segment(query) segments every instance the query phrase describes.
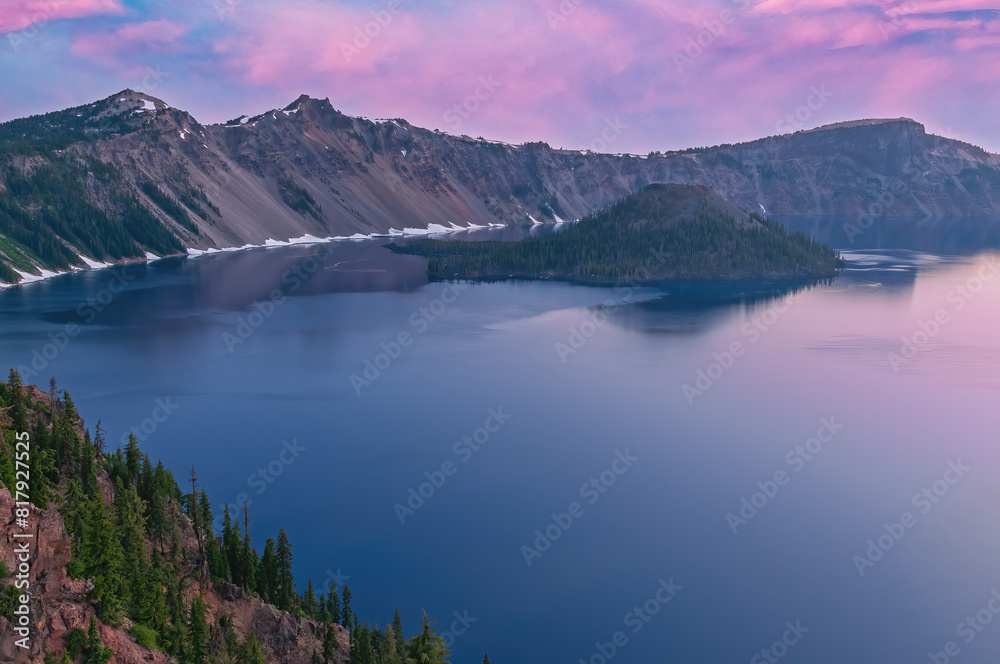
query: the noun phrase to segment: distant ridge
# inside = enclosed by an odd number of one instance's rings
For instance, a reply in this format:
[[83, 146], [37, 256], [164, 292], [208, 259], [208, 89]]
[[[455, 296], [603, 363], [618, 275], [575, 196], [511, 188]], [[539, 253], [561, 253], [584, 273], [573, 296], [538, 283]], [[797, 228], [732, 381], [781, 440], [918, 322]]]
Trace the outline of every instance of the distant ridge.
[[737, 144], [635, 156], [555, 149], [541, 142], [512, 145], [416, 127], [402, 119], [372, 120], [343, 115], [329, 101], [302, 95], [286, 107], [205, 126], [188, 113], [142, 92], [125, 90], [97, 102], [0, 124], [0, 283], [89, 265], [215, 249], [255, 246], [302, 237], [365, 236], [414, 228], [543, 222], [579, 219], [653, 183], [702, 184], [737, 206], [773, 215], [862, 216], [875, 209], [879, 218], [969, 218], [1000, 214], [1000, 157], [966, 143], [927, 134], [921, 124], [907, 118], [858, 120]]

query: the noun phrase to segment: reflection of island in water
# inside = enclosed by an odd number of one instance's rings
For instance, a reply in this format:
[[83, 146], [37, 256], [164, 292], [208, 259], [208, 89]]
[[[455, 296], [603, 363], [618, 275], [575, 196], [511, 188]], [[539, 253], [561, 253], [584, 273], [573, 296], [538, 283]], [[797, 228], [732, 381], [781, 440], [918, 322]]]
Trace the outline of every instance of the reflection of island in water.
[[622, 328], [654, 334], [696, 334], [710, 328], [739, 309], [744, 309], [749, 317], [768, 309], [783, 299], [819, 288], [850, 291], [854, 297], [910, 297], [918, 275], [949, 266], [969, 259], [960, 257], [944, 257], [908, 250], [860, 250], [842, 253], [848, 264], [840, 275], [832, 278], [807, 280], [769, 279], [717, 281], [685, 281], [665, 282], [642, 291], [643, 297], [623, 306], [617, 306], [607, 319]]
[[712, 281], [682, 281], [666, 282], [643, 289], [642, 296], [630, 302], [628, 296], [613, 298], [623, 304], [611, 307], [589, 307], [593, 317], [600, 310], [606, 313], [608, 321], [624, 329], [652, 334], [679, 335], [692, 335], [701, 333], [731, 315], [734, 310], [744, 308], [748, 311], [762, 310], [786, 298], [819, 286], [828, 286], [834, 282], [834, 278], [817, 280], [775, 280], [771, 279]]

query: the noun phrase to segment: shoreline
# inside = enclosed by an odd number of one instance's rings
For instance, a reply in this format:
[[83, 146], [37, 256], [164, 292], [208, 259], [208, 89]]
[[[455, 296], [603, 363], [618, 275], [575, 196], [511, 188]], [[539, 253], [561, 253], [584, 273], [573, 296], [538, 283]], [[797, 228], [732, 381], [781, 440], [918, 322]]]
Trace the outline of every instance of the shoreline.
[[366, 234], [356, 233], [350, 236], [334, 236], [322, 238], [309, 234], [286, 240], [266, 239], [263, 244], [246, 244], [239, 247], [211, 248], [207, 249], [185, 248], [184, 253], [157, 256], [147, 251], [144, 259], [137, 258], [123, 259], [113, 262], [99, 262], [82, 255], [78, 255], [86, 267], [74, 266], [70, 270], [54, 271], [38, 267], [41, 274], [35, 275], [11, 268], [23, 278], [15, 283], [0, 282], [0, 292], [13, 288], [47, 281], [53, 278], [82, 272], [144, 262], [149, 263], [168, 258], [183, 257], [189, 258], [257, 249], [298, 246], [349, 241], [364, 241], [385, 238], [448, 235], [456, 233], [506, 227], [504, 224], [494, 224], [482, 225], [471, 223], [467, 228], [451, 222], [450, 227], [432, 223], [426, 228], [405, 228], [401, 230], [392, 228], [385, 232]]

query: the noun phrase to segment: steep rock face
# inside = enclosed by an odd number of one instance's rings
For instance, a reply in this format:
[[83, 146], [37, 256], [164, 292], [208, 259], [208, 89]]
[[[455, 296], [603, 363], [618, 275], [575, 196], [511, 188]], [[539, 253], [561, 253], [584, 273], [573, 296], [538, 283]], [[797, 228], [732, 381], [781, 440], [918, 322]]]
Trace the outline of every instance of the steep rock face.
[[[76, 627], [85, 631], [95, 610], [86, 597], [92, 585], [86, 580], [69, 578], [65, 567], [71, 556], [70, 539], [61, 516], [56, 508], [44, 510], [31, 506], [29, 520], [34, 537], [29, 540], [30, 586], [30, 648], [26, 650], [16, 645], [20, 637], [6, 618], [0, 617], [0, 662], [43, 664], [46, 654], [59, 654], [65, 649], [65, 636]], [[208, 608], [207, 621], [214, 626], [220, 614], [232, 616], [234, 630], [241, 640], [251, 633], [257, 635], [268, 662], [287, 664], [311, 664], [314, 652], [323, 653], [320, 625], [310, 620], [298, 619], [226, 583], [215, 585], [208, 582], [202, 594]], [[111, 664], [166, 663], [170, 659], [162, 652], [144, 648], [129, 634], [130, 622], [126, 619], [120, 627], [99, 623], [103, 643], [116, 653]], [[8, 488], [0, 488], [0, 549], [9, 570], [16, 571], [18, 562], [15, 551], [22, 541], [12, 535], [23, 530], [15, 527], [13, 515], [15, 503]], [[349, 648], [349, 637], [344, 629], [337, 626], [340, 658], [345, 659]], [[194, 585], [188, 589], [186, 600], [190, 602], [198, 588]], [[196, 551], [192, 533], [188, 547]]]
[[[554, 149], [541, 142], [515, 146], [418, 128], [402, 120], [373, 121], [343, 115], [327, 101], [303, 96], [284, 109], [219, 125], [203, 125], [190, 115], [145, 94], [127, 91], [87, 106], [0, 125], [0, 205], [12, 174], [26, 179], [48, 166], [78, 173], [92, 202], [135, 240], [108, 258], [138, 257], [155, 245], [163, 252], [260, 244], [309, 234], [323, 237], [378, 233], [433, 224], [527, 223], [529, 216], [539, 220], [574, 219], [599, 210], [651, 183], [703, 184], [740, 207], [776, 215], [858, 215], [871, 210], [887, 218], [970, 217], [1000, 214], [1000, 158], [969, 144], [926, 134], [922, 125], [907, 119], [855, 121], [741, 144], [637, 156]], [[100, 258], [92, 240], [56, 228], [54, 232], [77, 253]], [[134, 198], [152, 218], [138, 230], [130, 225], [123, 195]], [[13, 203], [30, 214], [45, 206], [23, 185]], [[11, 216], [4, 231], [4, 208], [0, 206], [0, 240], [12, 238], [10, 228], [28, 218]], [[0, 242], [0, 263], [17, 266], [6, 245]], [[20, 264], [46, 264], [26, 251]], [[152, 225], [160, 224], [177, 240], [164, 239]]]

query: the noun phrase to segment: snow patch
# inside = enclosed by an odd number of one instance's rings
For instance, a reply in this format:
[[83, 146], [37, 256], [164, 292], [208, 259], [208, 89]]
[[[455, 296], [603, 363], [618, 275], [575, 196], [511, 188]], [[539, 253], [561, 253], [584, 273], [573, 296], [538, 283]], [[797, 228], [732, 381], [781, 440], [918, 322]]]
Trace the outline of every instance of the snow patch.
[[95, 269], [110, 267], [114, 264], [111, 263], [103, 262], [99, 262], [91, 259], [79, 253], [79, 258], [85, 263], [88, 268]]
[[542, 222], [539, 221], [529, 214], [528, 217], [531, 220], [533, 225], [540, 225]]
[[407, 154], [407, 153], [406, 149], [401, 149], [401, 153], [404, 158]]
[[148, 262], [158, 260], [162, 257], [159, 257], [152, 253], [148, 251], [145, 252], [145, 257], [147, 261]]
[[35, 275], [12, 268], [22, 277], [22, 280], [18, 283], [23, 284], [36, 282], [48, 279], [63, 274], [67, 274], [70, 272], [53, 272], [42, 268], [38, 268], [41, 274], [39, 275]]
[[147, 99], [143, 99], [143, 106], [142, 110], [149, 111], [154, 111], [155, 113], [156, 108], [154, 103]]
[[431, 224], [426, 228], [412, 228], [408, 227], [401, 229], [390, 228], [385, 233], [372, 233], [368, 234], [358, 233], [348, 236], [335, 236], [322, 238], [308, 234], [287, 240], [277, 240], [269, 238], [259, 245], [247, 244], [240, 247], [212, 248], [204, 249], [186, 248], [187, 255], [193, 257], [253, 249], [324, 243], [336, 241], [361, 241], [389, 237], [444, 235], [480, 229], [506, 227], [501, 223], [491, 223], [487, 225], [479, 225], [471, 222], [466, 226], [459, 225], [454, 222], [449, 222], [449, 226], [438, 224]]

